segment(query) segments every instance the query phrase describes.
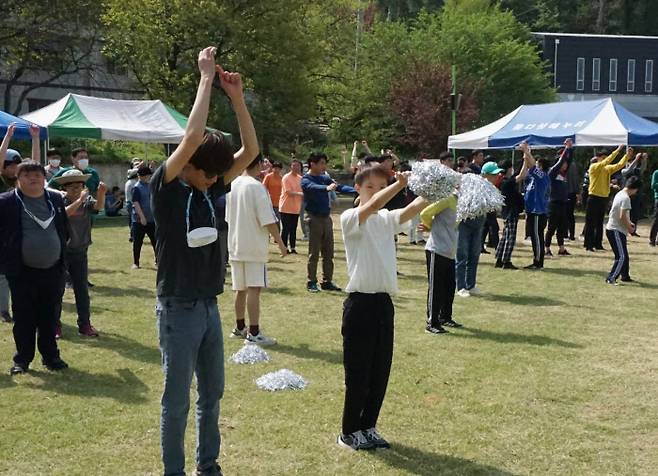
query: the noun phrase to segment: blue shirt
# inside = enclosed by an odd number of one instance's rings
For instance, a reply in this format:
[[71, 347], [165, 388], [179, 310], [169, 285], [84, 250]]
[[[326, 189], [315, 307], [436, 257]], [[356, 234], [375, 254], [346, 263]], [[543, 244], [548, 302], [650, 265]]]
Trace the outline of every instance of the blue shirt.
[[[132, 200], [132, 204], [139, 203], [147, 222], [152, 224], [155, 220], [151, 208], [150, 184], [139, 181], [135, 186], [133, 190]], [[139, 217], [135, 209], [133, 207], [133, 222], [139, 223]]]
[[550, 178], [547, 173], [535, 166], [529, 170], [525, 180], [526, 189], [525, 192], [525, 204], [526, 212], [541, 215], [548, 215], [548, 202], [550, 194]]
[[[305, 174], [302, 178], [301, 184], [304, 195], [305, 207], [306, 212], [318, 215], [330, 215], [330, 206], [329, 193], [326, 188], [334, 182], [328, 175], [316, 175]], [[336, 190], [341, 193], [354, 193], [357, 191], [352, 187], [341, 185], [337, 185]]]

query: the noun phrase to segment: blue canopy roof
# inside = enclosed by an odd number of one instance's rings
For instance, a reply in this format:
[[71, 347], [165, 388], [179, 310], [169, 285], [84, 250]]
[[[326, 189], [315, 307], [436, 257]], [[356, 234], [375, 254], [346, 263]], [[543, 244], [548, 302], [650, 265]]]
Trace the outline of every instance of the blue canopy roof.
[[448, 147], [454, 149], [497, 149], [514, 148], [524, 140], [534, 147], [560, 147], [566, 138], [571, 138], [576, 146], [609, 146], [620, 145], [653, 146], [658, 145], [658, 124], [635, 115], [609, 98], [591, 101], [566, 102], [521, 106], [509, 114], [493, 123], [473, 131], [449, 137]]
[[[25, 120], [2, 111], [0, 111], [0, 142], [5, 135], [7, 130], [7, 129], [11, 123], [16, 123], [16, 128], [13, 137], [16, 140], [31, 140], [29, 129], [31, 123]], [[40, 126], [40, 136], [41, 140], [45, 140], [47, 136], [47, 129]]]

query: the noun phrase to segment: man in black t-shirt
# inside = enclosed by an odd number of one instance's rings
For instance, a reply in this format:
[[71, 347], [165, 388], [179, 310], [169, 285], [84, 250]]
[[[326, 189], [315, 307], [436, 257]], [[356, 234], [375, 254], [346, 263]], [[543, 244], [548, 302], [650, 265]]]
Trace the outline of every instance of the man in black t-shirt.
[[[255, 130], [244, 100], [240, 75], [224, 71], [215, 61], [215, 47], [208, 47], [199, 53], [198, 63], [201, 77], [196, 97], [182, 142], [167, 160], [153, 175], [151, 181], [151, 202], [156, 225], [156, 246], [158, 267], [156, 313], [158, 317], [159, 340], [164, 370], [164, 390], [162, 398], [161, 433], [162, 454], [165, 474], [184, 474], [185, 458], [183, 444], [190, 400], [189, 394], [192, 377], [196, 373], [198, 393], [196, 417], [197, 433], [197, 474], [222, 475], [217, 461], [220, 447], [219, 419], [219, 402], [224, 390], [224, 367], [223, 342], [216, 296], [223, 291], [224, 260], [221, 243], [218, 239], [218, 221], [215, 210], [216, 199], [226, 191], [226, 187], [259, 153]], [[231, 101], [240, 129], [242, 148], [234, 155], [231, 144], [220, 134], [205, 132], [213, 80], [217, 73], [222, 88]]]

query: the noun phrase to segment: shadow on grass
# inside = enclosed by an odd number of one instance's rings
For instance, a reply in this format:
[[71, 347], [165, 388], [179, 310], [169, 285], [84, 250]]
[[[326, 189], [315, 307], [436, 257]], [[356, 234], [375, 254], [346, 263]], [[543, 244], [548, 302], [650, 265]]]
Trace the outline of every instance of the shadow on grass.
[[131, 296], [144, 299], [155, 300], [156, 294], [155, 289], [148, 289], [131, 287], [129, 285], [123, 288], [98, 285], [97, 283], [90, 291], [94, 293], [110, 296], [120, 297], [127, 296]]
[[98, 274], [102, 275], [107, 274], [130, 274], [130, 272], [126, 270], [112, 269], [95, 269], [91, 268], [90, 267], [89, 272], [90, 275], [94, 274]]
[[311, 349], [307, 344], [300, 344], [299, 346], [295, 347], [288, 345], [278, 343], [276, 346], [272, 347], [272, 351], [280, 352], [300, 358], [319, 360], [332, 364], [343, 364], [343, 359], [342, 352], [330, 352]]
[[560, 306], [566, 304], [565, 302], [558, 300], [536, 295], [505, 295], [486, 292], [482, 297], [483, 299], [492, 301], [509, 303], [513, 304], [531, 306]]
[[31, 375], [42, 379], [42, 384], [31, 383], [26, 386], [34, 389], [51, 391], [63, 395], [73, 395], [87, 397], [96, 397], [111, 398], [120, 402], [130, 404], [139, 404], [147, 401], [145, 394], [149, 387], [145, 384], [129, 369], [117, 369], [116, 375], [108, 374], [93, 374], [72, 367], [59, 372], [30, 371]]
[[578, 349], [585, 348], [582, 345], [554, 338], [538, 335], [528, 335], [515, 333], [501, 332], [501, 333], [468, 327], [464, 327], [462, 330], [468, 333], [456, 332], [451, 332], [452, 336], [463, 338], [471, 338], [492, 341], [505, 344], [526, 344], [540, 346], [557, 346], [567, 348]]
[[[16, 385], [16, 384], [10, 375], [9, 376], [6, 372], [2, 372], [0, 375], [0, 389], [8, 388]], [[7, 368], [9, 368], [10, 364], [7, 364]]]
[[481, 464], [466, 459], [433, 453], [393, 442], [390, 450], [372, 452], [379, 459], [393, 468], [418, 476], [456, 475], [486, 475], [511, 476], [515, 474], [494, 467]]
[[555, 274], [574, 277], [581, 277], [590, 275], [594, 276], [598, 276], [602, 279], [604, 278], [606, 273], [605, 271], [588, 270], [565, 268], [545, 268], [541, 271], [545, 273]]
[[63, 323], [62, 327], [64, 339], [74, 345], [82, 345], [91, 348], [98, 348], [112, 351], [126, 358], [136, 361], [153, 364], [159, 364], [161, 360], [161, 355], [158, 348], [144, 345], [132, 339], [116, 334], [105, 332], [101, 329], [99, 331], [100, 336], [97, 338], [85, 338], [78, 335], [77, 328]]
[[291, 295], [298, 294], [292, 288], [280, 287], [267, 287], [264, 292], [268, 294], [272, 293], [275, 294], [287, 295]]

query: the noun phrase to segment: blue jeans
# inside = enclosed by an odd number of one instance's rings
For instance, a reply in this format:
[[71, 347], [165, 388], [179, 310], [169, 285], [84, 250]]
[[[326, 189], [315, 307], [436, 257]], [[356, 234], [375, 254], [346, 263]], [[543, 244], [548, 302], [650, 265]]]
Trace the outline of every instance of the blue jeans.
[[458, 241], [456, 261], [456, 282], [458, 290], [465, 289], [470, 290], [476, 286], [477, 267], [481, 250], [483, 229], [486, 221], [486, 216], [465, 220], [459, 223], [458, 230]]
[[160, 296], [156, 300], [156, 312], [158, 319], [159, 340], [164, 374], [164, 389], [162, 397], [161, 430], [161, 444], [165, 475], [184, 475], [185, 460], [184, 449], [184, 439], [190, 403], [190, 389], [193, 373], [196, 373], [198, 394], [196, 413], [197, 447], [196, 456], [197, 467], [201, 470], [211, 468], [218, 459], [220, 446], [219, 419], [219, 402], [224, 392], [224, 362], [223, 339], [216, 298], [193, 300]]

